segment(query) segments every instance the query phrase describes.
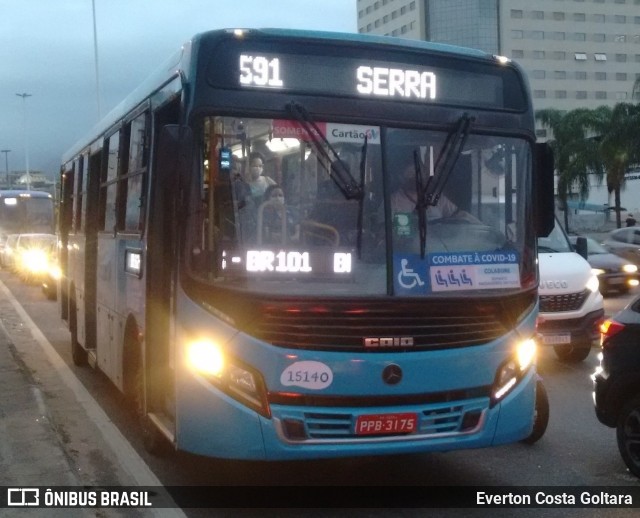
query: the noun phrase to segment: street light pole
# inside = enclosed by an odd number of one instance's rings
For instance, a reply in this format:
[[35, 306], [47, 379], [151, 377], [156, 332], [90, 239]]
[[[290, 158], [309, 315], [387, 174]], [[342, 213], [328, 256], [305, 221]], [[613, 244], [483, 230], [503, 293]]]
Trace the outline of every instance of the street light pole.
[[8, 164], [8, 153], [12, 150], [8, 149], [4, 149], [0, 151], [5, 154], [5, 159], [6, 175], [6, 179], [7, 187], [10, 187], [9, 167]]
[[95, 80], [96, 82], [96, 96], [98, 115], [98, 120], [102, 118], [101, 114], [100, 89], [99, 73], [98, 50], [97, 29], [95, 7], [95, 0], [92, 0], [93, 27], [94, 49]]
[[28, 139], [27, 120], [26, 103], [26, 99], [33, 95], [28, 93], [17, 93], [15, 94], [23, 99], [23, 121], [24, 137], [25, 155], [25, 159], [27, 186], [27, 190], [31, 189], [30, 173], [29, 168], [29, 154]]

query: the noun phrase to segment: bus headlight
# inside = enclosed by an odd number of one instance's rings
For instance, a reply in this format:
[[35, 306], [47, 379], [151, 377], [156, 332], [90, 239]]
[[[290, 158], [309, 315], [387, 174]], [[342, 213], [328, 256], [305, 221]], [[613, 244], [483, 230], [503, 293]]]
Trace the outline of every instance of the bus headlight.
[[206, 339], [193, 341], [187, 344], [186, 351], [187, 364], [191, 370], [203, 376], [228, 395], [264, 416], [270, 417], [270, 411], [266, 397], [266, 388], [262, 376], [252, 368], [224, 353], [222, 349], [214, 342]]
[[221, 350], [212, 342], [204, 340], [200, 340], [190, 343], [187, 349], [187, 354], [188, 362], [192, 369], [203, 375], [208, 376], [221, 377], [224, 366], [224, 359]]
[[532, 338], [519, 342], [516, 346], [513, 357], [501, 365], [497, 372], [492, 392], [492, 406], [496, 404], [501, 400], [514, 388], [534, 362], [536, 357], [536, 344], [535, 339]]

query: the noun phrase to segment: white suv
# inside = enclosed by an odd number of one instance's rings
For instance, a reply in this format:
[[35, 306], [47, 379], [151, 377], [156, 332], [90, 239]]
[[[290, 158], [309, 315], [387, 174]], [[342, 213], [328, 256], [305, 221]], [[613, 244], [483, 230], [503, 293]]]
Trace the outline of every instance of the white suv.
[[604, 305], [597, 277], [584, 257], [575, 252], [558, 221], [548, 237], [538, 239], [538, 255], [540, 276], [538, 330], [542, 345], [553, 346], [558, 358], [564, 361], [577, 362], [586, 359], [593, 344], [599, 341], [599, 326], [604, 318]]

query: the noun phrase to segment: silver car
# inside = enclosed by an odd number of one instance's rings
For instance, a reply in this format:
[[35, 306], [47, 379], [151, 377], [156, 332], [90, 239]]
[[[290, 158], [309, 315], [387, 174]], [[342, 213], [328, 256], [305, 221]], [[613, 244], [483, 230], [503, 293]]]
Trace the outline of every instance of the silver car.
[[636, 265], [640, 265], [640, 226], [634, 226], [617, 229], [612, 231], [607, 235], [602, 244], [610, 251], [618, 255], [627, 259]]

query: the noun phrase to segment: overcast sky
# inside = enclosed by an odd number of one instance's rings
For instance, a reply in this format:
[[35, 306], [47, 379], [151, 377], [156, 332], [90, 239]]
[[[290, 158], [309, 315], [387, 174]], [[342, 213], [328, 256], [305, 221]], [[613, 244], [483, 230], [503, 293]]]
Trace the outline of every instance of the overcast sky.
[[[92, 0], [0, 0], [0, 150], [8, 149], [9, 170], [25, 170], [25, 135], [23, 123], [26, 115], [30, 171], [38, 170], [50, 175], [57, 174], [61, 155], [98, 121], [96, 94]], [[101, 109], [103, 115], [120, 101], [168, 57], [196, 33], [212, 29], [234, 27], [274, 27], [351, 32], [358, 30], [356, 0], [95, 0], [97, 30]], [[5, 173], [5, 153], [0, 155], [0, 173]], [[25, 101], [16, 93], [32, 94]]]

